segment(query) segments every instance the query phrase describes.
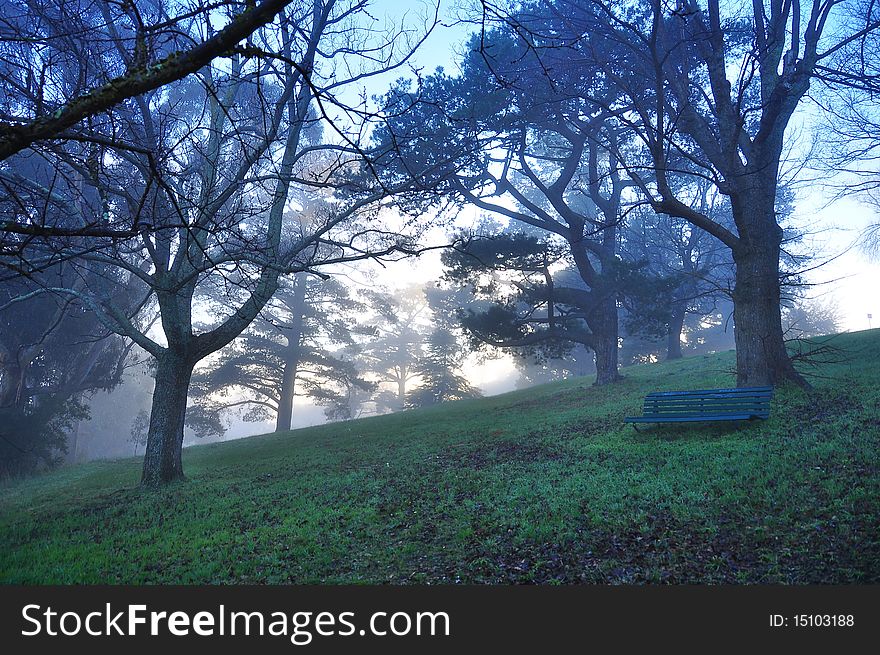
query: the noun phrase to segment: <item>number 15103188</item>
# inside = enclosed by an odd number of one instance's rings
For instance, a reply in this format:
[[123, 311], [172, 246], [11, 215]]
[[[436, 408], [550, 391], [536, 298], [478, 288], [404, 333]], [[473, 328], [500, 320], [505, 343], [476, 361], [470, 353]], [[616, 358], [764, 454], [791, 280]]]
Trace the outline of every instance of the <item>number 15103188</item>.
[[780, 614], [771, 614], [769, 619], [771, 627], [853, 627], [855, 624], [855, 618], [853, 614], [797, 614], [788, 616]]

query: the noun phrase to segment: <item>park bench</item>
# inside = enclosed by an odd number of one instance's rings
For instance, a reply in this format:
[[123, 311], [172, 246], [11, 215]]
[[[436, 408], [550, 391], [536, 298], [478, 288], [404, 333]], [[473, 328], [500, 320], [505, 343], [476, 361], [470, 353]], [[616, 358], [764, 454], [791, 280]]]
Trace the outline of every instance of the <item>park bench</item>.
[[746, 420], [757, 418], [765, 419], [769, 417], [770, 406], [773, 390], [771, 386], [724, 389], [660, 392], [652, 392], [645, 397], [642, 417], [625, 417], [624, 423], [704, 422]]

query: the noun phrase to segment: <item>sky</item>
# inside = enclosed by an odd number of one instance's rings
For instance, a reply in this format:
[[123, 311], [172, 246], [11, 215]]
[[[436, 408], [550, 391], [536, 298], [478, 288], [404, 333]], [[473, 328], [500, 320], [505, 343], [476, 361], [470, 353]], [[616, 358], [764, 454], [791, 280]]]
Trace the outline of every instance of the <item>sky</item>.
[[[813, 219], [817, 227], [826, 231], [817, 237], [817, 258], [831, 261], [809, 274], [809, 280], [817, 285], [809, 292], [815, 297], [836, 302], [840, 311], [841, 327], [844, 331], [856, 331], [880, 326], [880, 257], [872, 261], [856, 242], [867, 225], [880, 219], [873, 208], [857, 197], [844, 198], [827, 204], [823, 190], [817, 189], [813, 195], [806, 197], [798, 206], [796, 215], [808, 224]], [[867, 314], [872, 314], [873, 318], [870, 326]]]

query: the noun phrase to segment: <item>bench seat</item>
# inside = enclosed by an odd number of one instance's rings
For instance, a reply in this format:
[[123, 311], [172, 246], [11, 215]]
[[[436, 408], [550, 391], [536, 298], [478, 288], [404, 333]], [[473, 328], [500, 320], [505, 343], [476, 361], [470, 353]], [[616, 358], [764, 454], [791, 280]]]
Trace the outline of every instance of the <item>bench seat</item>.
[[769, 386], [761, 387], [660, 392], [652, 392], [645, 397], [642, 417], [625, 417], [624, 423], [708, 422], [758, 419], [765, 419], [769, 417], [773, 388]]

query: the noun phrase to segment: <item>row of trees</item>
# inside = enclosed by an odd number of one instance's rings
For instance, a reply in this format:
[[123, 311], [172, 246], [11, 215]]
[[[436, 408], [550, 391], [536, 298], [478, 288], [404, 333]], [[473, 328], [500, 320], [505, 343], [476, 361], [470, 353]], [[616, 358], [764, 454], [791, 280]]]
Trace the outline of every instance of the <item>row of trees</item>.
[[[617, 378], [618, 305], [626, 304], [638, 266], [622, 254], [638, 244], [628, 244], [620, 231], [631, 208], [646, 204], [654, 213], [689, 224], [675, 235], [652, 234], [680, 253], [682, 274], [699, 265], [700, 256], [687, 243], [698, 229], [713, 238], [714, 257], [730, 263], [739, 386], [803, 382], [786, 353], [781, 317], [785, 231], [783, 227], [785, 198], [779, 187], [781, 167], [787, 152], [786, 130], [815, 79], [834, 86], [865, 77], [859, 50], [876, 37], [880, 9], [871, 3], [815, 2], [804, 8], [800, 2], [755, 2], [750, 9], [693, 0], [610, 3], [557, 1], [518, 3], [508, 10], [483, 2], [483, 22], [491, 26], [472, 39], [458, 76], [437, 73], [418, 88], [403, 80], [384, 99], [396, 119], [379, 138], [388, 147], [386, 166], [399, 176], [411, 175], [439, 152], [459, 151], [462, 155], [421, 179], [426, 186], [542, 233], [541, 239], [556, 246], [578, 278], [573, 286], [553, 286], [546, 271], [551, 258], [521, 250], [524, 244], [502, 244], [490, 258], [483, 250], [471, 253], [478, 263], [520, 260], [519, 269], [545, 275], [544, 286], [528, 285], [526, 304], [545, 307], [541, 315], [501, 307], [510, 333], [486, 336], [513, 345], [560, 339], [584, 344], [595, 352], [599, 385]], [[699, 298], [699, 291], [683, 282], [671, 304], [680, 320], [683, 297]], [[709, 198], [721, 194], [724, 208]]]
[[[527, 346], [491, 345], [479, 323], [498, 331], [505, 326], [492, 326], [485, 308], [496, 302], [499, 289], [522, 295], [499, 271], [474, 268], [472, 258], [460, 252], [446, 256], [465, 265], [449, 268], [442, 286], [411, 287], [390, 293], [371, 286], [353, 287], [336, 280], [301, 274], [287, 278], [258, 318], [236, 340], [196, 367], [189, 391], [186, 424], [196, 437], [222, 437], [230, 420], [273, 421], [277, 431], [289, 430], [300, 398], [322, 407], [329, 420], [340, 420], [480, 395], [465, 376], [465, 362], [480, 356], [512, 355], [518, 371], [517, 387], [573, 377], [596, 375], [593, 353], [579, 344], [560, 341]], [[95, 323], [75, 331], [68, 316], [66, 328], [60, 320], [53, 335], [29, 350], [13, 343], [4, 343], [4, 348], [39, 360], [17, 366], [28, 374], [20, 384], [17, 405], [6, 395], [6, 407], [40, 407], [23, 425], [24, 411], [7, 412], [3, 474], [18, 474], [59, 461], [65, 446], [72, 461], [101, 451], [142, 453], [147, 439], [150, 411], [138, 410], [149, 398], [156, 367], [144, 367], [138, 354], [120, 340], [92, 336]], [[694, 354], [733, 347], [732, 334], [725, 324], [731, 310], [722, 293], [703, 292], [679, 324], [668, 323], [668, 334], [631, 332], [628, 310], [622, 309], [621, 364], [680, 357], [683, 349]], [[834, 314], [800, 302], [785, 310], [784, 323], [798, 334], [814, 335], [835, 332]], [[3, 334], [43, 336], [44, 315], [2, 312], [10, 322]], [[471, 275], [495, 275], [495, 293], [476, 295], [463, 291], [461, 273], [467, 286]], [[43, 303], [45, 312], [57, 300], [48, 294], [33, 297], [31, 310]], [[119, 443], [120, 427], [132, 423], [130, 446]], [[573, 273], [563, 268], [551, 276], [559, 286]], [[87, 405], [93, 414], [91, 421], [77, 423]], [[466, 312], [481, 305], [480, 322]], [[88, 313], [79, 312], [80, 320], [89, 318]], [[521, 236], [500, 238], [517, 241]]]
[[328, 420], [345, 420], [369, 413], [382, 413], [480, 395], [462, 375], [463, 361], [468, 353], [454, 325], [443, 319], [443, 301], [446, 297], [432, 288], [408, 287], [393, 294], [371, 287], [355, 292], [338, 281], [299, 274], [283, 284], [270, 303], [242, 335], [196, 372], [190, 392], [192, 404], [187, 413], [187, 423], [198, 435], [223, 433], [223, 414], [237, 412], [246, 421], [274, 420], [276, 432], [290, 430], [296, 397], [307, 397], [315, 404], [323, 407]]
[[[480, 392], [465, 376], [469, 362], [509, 355], [517, 369], [516, 384], [521, 387], [555, 380], [596, 374], [594, 353], [571, 339], [520, 340], [488, 337], [531, 323], [506, 314], [540, 315], [547, 290], [529, 281], [531, 275], [548, 281], [552, 291], [578, 279], [573, 269], [545, 267], [546, 246], [517, 232], [502, 231], [496, 235], [445, 253], [445, 272], [440, 282], [385, 291], [372, 285], [360, 287], [301, 274], [285, 281], [271, 302], [239, 338], [197, 368], [190, 391], [187, 425], [202, 437], [222, 434], [224, 417], [236, 414], [248, 421], [274, 421], [276, 431], [290, 430], [297, 397], [323, 407], [328, 420], [341, 420], [479, 396]], [[686, 353], [704, 353], [733, 348], [733, 336], [728, 324], [732, 308], [725, 286], [734, 282], [730, 265], [714, 261], [717, 250], [699, 251], [696, 231], [681, 243], [696, 252], [695, 261], [709, 260], [703, 269], [682, 271], [675, 267], [681, 259], [651, 261], [654, 266], [668, 265], [673, 272], [646, 273], [639, 281], [649, 285], [652, 303], [618, 308], [621, 325], [619, 356], [622, 364], [681, 358]], [[783, 308], [784, 333], [791, 338], [833, 333], [838, 326], [834, 308], [799, 298]], [[478, 261], [476, 253], [484, 247], [489, 261]], [[526, 265], [537, 258], [541, 263], [533, 269]], [[654, 314], [639, 313], [647, 304]], [[508, 248], [498, 260], [501, 244]], [[647, 229], [638, 222], [639, 235]]]
[[[416, 84], [400, 80], [373, 107], [360, 89], [370, 80], [404, 66], [437, 19], [435, 13], [414, 24], [380, 26], [361, 0], [293, 0], [285, 2], [193, 4], [89, 0], [26, 2], [11, 1], [0, 17], [3, 90], [0, 99], [0, 211], [3, 215], [0, 260], [8, 293], [0, 311], [16, 312], [39, 303], [60, 308], [21, 343], [5, 347], [0, 385], [20, 416], [36, 416], [48, 403], [22, 391], [27, 371], [63, 317], [88, 316], [92, 368], [135, 344], [154, 358], [156, 381], [147, 431], [142, 484], [154, 487], [180, 478], [183, 432], [196, 364], [216, 358], [216, 367], [194, 379], [200, 409], [190, 419], [208, 428], [229, 386], [250, 390], [249, 405], [274, 412], [285, 427], [297, 375], [331, 406], [341, 407], [361, 378], [331, 351], [358, 342], [335, 327], [342, 299], [321, 319], [316, 309], [329, 286], [308, 288], [340, 264], [368, 258], [395, 258], [418, 252], [425, 211], [469, 205], [503, 222], [449, 238], [457, 245], [444, 256], [447, 301], [453, 303], [426, 349], [436, 368], [425, 389], [467, 388], [449, 372], [460, 355], [454, 334], [460, 322], [476, 344], [509, 348], [539, 361], [587, 349], [594, 355], [597, 384], [617, 381], [621, 338], [666, 336], [670, 356], [676, 356], [687, 316], [719, 315], [718, 304], [732, 301], [738, 385], [803, 383], [784, 349], [782, 285], [793, 277], [784, 226], [789, 200], [780, 188], [781, 163], [792, 148], [786, 132], [812, 84], [871, 94], [880, 9], [873, 2], [770, 0], [742, 8], [715, 0], [529, 1], [503, 6], [481, 2], [480, 25], [454, 77], [439, 71]], [[361, 355], [392, 364], [401, 391], [415, 373], [387, 352]], [[58, 375], [53, 388], [70, 398], [97, 383], [66, 384]], [[311, 322], [320, 325], [319, 348], [304, 341]], [[392, 207], [413, 217], [398, 221]]]

